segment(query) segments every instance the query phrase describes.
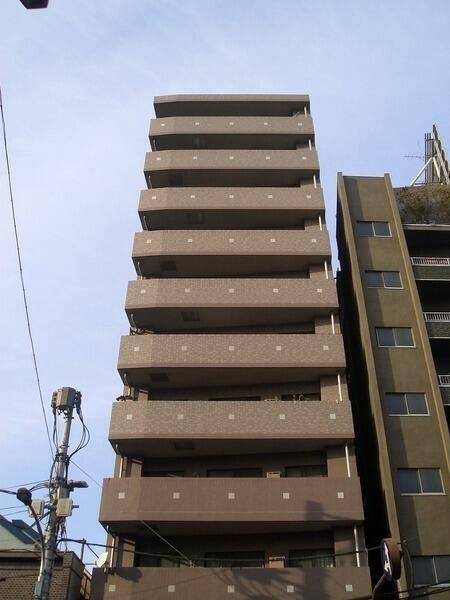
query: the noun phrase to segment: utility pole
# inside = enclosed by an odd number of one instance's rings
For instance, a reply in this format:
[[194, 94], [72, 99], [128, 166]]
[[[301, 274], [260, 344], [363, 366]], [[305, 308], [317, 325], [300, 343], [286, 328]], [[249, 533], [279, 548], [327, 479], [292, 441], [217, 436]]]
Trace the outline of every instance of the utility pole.
[[67, 477], [70, 458], [68, 452], [70, 433], [74, 410], [78, 413], [83, 424], [81, 413], [81, 393], [72, 388], [64, 387], [54, 393], [52, 397], [52, 407], [56, 423], [56, 416], [62, 414], [64, 418], [63, 430], [52, 467], [49, 483], [49, 500], [48, 507], [49, 515], [44, 537], [44, 547], [40, 570], [33, 597], [34, 600], [48, 600], [58, 540], [58, 534], [67, 517], [72, 514], [73, 502], [70, 498], [70, 492], [77, 487], [88, 487], [86, 482], [76, 481], [69, 481]]

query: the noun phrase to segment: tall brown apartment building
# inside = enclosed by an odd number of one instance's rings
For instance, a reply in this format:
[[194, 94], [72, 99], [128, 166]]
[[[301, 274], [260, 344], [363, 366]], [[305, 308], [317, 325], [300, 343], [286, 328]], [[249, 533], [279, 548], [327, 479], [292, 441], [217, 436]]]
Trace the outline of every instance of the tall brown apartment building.
[[157, 97], [149, 134], [153, 151], [145, 157], [145, 175], [148, 189], [142, 192], [138, 208], [143, 231], [136, 234], [132, 253], [138, 279], [129, 283], [125, 308], [132, 330], [121, 342], [118, 368], [126, 390], [113, 407], [109, 439], [117, 455], [114, 477], [104, 481], [100, 517], [113, 547], [108, 570], [94, 569], [93, 598], [109, 600], [139, 598], [225, 599], [297, 598], [349, 600], [371, 592], [364, 542], [362, 498], [354, 453], [354, 431], [345, 373], [346, 367], [316, 148], [308, 96], [179, 95]]
[[[377, 544], [382, 535], [405, 541], [404, 574], [401, 587], [450, 584], [450, 523], [449, 432], [445, 411], [450, 409], [450, 187], [438, 185], [393, 190], [389, 177], [353, 177], [338, 175], [338, 242], [341, 271], [338, 279], [349, 370], [349, 386], [354, 407], [359, 467], [362, 479], [367, 521], [367, 544]], [[439, 595], [450, 599], [450, 591]], [[410, 551], [412, 570], [406, 555]]]

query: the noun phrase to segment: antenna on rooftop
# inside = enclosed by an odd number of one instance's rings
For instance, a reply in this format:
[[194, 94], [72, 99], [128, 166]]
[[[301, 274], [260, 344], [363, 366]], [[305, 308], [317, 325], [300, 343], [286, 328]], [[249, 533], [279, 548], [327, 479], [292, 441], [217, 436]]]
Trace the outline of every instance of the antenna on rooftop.
[[449, 165], [436, 125], [433, 125], [432, 132], [425, 134], [425, 152], [424, 156], [413, 156], [416, 158], [420, 158], [424, 160], [424, 164], [409, 185], [411, 186], [433, 184], [446, 184], [450, 185], [450, 170]]

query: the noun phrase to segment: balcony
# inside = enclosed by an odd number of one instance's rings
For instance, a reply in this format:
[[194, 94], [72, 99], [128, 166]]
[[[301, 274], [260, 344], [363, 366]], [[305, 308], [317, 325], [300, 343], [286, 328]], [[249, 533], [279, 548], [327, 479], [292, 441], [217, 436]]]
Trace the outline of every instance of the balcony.
[[426, 325], [428, 333], [430, 339], [443, 339], [450, 338], [450, 312], [424, 312], [424, 318]]
[[438, 380], [444, 406], [450, 407], [450, 373], [445, 375], [438, 375]]
[[302, 114], [296, 117], [232, 117], [213, 117], [209, 116], [197, 117], [170, 117], [151, 121], [149, 136], [153, 151], [179, 149], [296, 149], [296, 145], [308, 145], [309, 141], [314, 142], [314, 130], [311, 116]]
[[291, 187], [298, 186], [302, 180], [311, 180], [319, 175], [319, 164], [316, 150], [307, 146], [302, 149], [290, 150], [175, 150], [146, 153], [144, 169], [149, 188], [213, 186], [251, 187], [256, 186]]
[[231, 277], [235, 276], [276, 273], [279, 277], [283, 273], [307, 271], [310, 265], [321, 265], [330, 258], [330, 245], [327, 231], [316, 228], [301, 230], [211, 230], [199, 232], [195, 230], [138, 232], [135, 236], [133, 250], [133, 259], [137, 273], [145, 277]]
[[282, 383], [317, 379], [322, 376], [333, 375], [345, 369], [345, 358], [341, 335], [323, 334], [198, 334], [152, 335], [123, 336], [120, 345], [118, 368], [125, 385], [140, 387], [164, 388], [244, 385], [258, 383]]
[[444, 257], [411, 257], [411, 261], [414, 273], [417, 280], [446, 280], [450, 281], [450, 258]]
[[121, 453], [131, 456], [135, 455], [155, 457], [265, 453], [275, 452], [298, 452], [300, 447], [304, 449], [314, 449], [318, 443], [322, 445], [344, 443], [354, 437], [350, 403], [331, 399], [320, 401], [185, 401], [175, 400], [163, 402], [153, 401], [134, 401], [118, 402], [113, 405], [109, 436], [113, 448], [119, 447]]
[[206, 229], [299, 228], [305, 219], [323, 219], [325, 210], [322, 190], [320, 186], [305, 185], [292, 188], [225, 188], [161, 188], [141, 191], [139, 213], [144, 230], [167, 229]]
[[345, 598], [349, 600], [363, 596], [371, 595], [370, 574], [368, 567], [312, 568], [308, 569], [288, 568], [253, 569], [199, 568], [195, 569], [181, 568], [124, 567], [114, 569], [114, 574], [108, 573], [104, 569], [93, 568], [92, 600], [130, 600], [147, 597], [149, 589], [153, 600], [167, 600], [167, 594], [171, 592], [175, 598], [201, 598], [219, 600], [229, 600], [231, 591], [235, 600], [297, 598], [310, 598], [316, 600], [324, 600]]
[[364, 520], [359, 478], [316, 477], [304, 478], [184, 478], [162, 477], [104, 479], [99, 520], [111, 533], [133, 535], [139, 532], [143, 521], [156, 525], [162, 535], [214, 534], [220, 532], [231, 532], [240, 523], [239, 532], [301, 531], [305, 526], [314, 524], [328, 527], [352, 525]]
[[265, 95], [261, 94], [243, 95], [233, 94], [223, 95], [215, 94], [213, 95], [168, 95], [155, 97], [154, 102], [155, 113], [158, 118], [164, 117], [187, 116], [289, 116], [299, 113], [307, 113], [309, 109], [309, 95]]
[[327, 317], [338, 308], [336, 289], [332, 278], [320, 280], [314, 279], [254, 279], [219, 279], [149, 279], [129, 282], [125, 306], [128, 317], [132, 326], [153, 331], [181, 331], [190, 329], [272, 326], [311, 322], [313, 325], [315, 317]]

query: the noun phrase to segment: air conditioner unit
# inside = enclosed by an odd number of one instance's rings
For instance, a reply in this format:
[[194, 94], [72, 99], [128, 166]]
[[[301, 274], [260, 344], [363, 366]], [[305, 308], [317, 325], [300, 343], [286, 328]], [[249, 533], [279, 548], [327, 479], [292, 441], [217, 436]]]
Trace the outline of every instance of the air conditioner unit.
[[266, 475], [267, 478], [280, 478], [281, 476], [281, 471], [268, 471]]

